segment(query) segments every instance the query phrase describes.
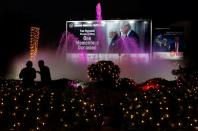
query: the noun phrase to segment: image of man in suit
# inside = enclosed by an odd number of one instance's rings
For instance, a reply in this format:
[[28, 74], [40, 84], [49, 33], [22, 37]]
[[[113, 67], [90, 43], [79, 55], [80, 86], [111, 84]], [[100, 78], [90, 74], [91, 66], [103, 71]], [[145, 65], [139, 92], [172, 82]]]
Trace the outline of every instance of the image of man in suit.
[[121, 23], [120, 31], [120, 35], [122, 40], [123, 50], [124, 53], [132, 53], [139, 52], [140, 48], [139, 36], [138, 35], [135, 31], [133, 31], [131, 26], [129, 22], [127, 21], [123, 21], [125, 22]]
[[121, 24], [121, 36], [124, 37], [132, 38], [135, 42], [138, 46], [139, 44], [139, 38], [138, 34], [134, 31], [133, 31], [131, 26], [129, 22], [125, 21]]
[[108, 35], [109, 35], [110, 41], [109, 48], [109, 52], [112, 53], [119, 53], [121, 50], [122, 49], [120, 44], [119, 41], [119, 36], [117, 31], [113, 30], [111, 30]]

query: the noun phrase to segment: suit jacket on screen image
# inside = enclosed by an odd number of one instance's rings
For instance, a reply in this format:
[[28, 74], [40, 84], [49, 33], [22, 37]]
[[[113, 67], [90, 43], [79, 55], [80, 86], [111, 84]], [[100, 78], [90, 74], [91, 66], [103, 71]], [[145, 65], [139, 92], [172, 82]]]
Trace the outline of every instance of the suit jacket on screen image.
[[136, 42], [136, 43], [139, 47], [139, 37], [137, 33], [135, 31], [131, 30], [128, 34], [127, 37], [133, 38]]

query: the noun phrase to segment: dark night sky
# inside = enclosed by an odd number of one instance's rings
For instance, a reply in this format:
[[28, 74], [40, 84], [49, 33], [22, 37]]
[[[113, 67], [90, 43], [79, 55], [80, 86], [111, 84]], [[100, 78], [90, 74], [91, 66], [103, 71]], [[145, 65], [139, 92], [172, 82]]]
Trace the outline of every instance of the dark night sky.
[[[13, 57], [24, 52], [28, 51], [29, 29], [30, 25], [36, 25], [41, 27], [41, 44], [44, 45], [50, 42], [56, 43], [52, 46], [57, 48], [61, 34], [65, 29], [65, 24], [66, 20], [84, 20], [86, 19], [91, 20], [95, 20], [95, 7], [98, 0], [53, 0], [55, 1], [47, 0], [7, 0], [0, 2], [0, 15], [1, 19], [0, 24], [1, 28], [0, 59], [0, 76], [4, 76], [8, 65]], [[192, 15], [196, 13], [195, 1], [194, 3], [190, 0], [121, 0], [102, 0], [101, 3], [102, 3], [103, 17], [105, 19], [122, 19], [145, 18], [149, 18], [153, 20], [153, 26], [166, 26], [177, 21], [186, 20], [191, 22], [191, 33], [190, 31], [191, 40], [189, 45], [188, 52], [192, 52], [196, 44], [192, 44], [194, 40], [192, 36], [197, 28], [195, 23], [196, 15]]]

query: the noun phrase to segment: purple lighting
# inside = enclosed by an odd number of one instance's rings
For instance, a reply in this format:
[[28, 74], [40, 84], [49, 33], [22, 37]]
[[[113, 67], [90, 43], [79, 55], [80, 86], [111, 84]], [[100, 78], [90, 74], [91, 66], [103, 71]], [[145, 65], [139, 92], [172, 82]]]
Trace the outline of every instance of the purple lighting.
[[102, 20], [102, 11], [100, 1], [96, 6], [96, 20]]
[[106, 43], [104, 43], [105, 39], [104, 33], [102, 29], [102, 11], [100, 1], [96, 6], [96, 19], [99, 25], [96, 29], [96, 33], [97, 35], [96, 36], [98, 40], [98, 42], [101, 44], [99, 46], [102, 50], [107, 48], [106, 45]]

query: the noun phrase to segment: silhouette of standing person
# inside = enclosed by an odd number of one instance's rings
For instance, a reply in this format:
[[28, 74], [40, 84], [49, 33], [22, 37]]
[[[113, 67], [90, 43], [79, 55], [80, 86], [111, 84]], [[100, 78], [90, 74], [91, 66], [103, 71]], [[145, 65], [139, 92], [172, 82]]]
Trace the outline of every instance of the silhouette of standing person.
[[34, 86], [34, 80], [36, 77], [36, 70], [31, 66], [33, 66], [32, 61], [27, 61], [26, 66], [26, 67], [22, 69], [19, 75], [20, 79], [22, 79], [23, 85], [25, 87], [30, 87]]
[[50, 72], [49, 67], [45, 66], [45, 65], [43, 60], [39, 60], [38, 63], [40, 70], [41, 71], [37, 71], [40, 75], [41, 79], [41, 83], [44, 84], [50, 84], [51, 80], [51, 76]]

